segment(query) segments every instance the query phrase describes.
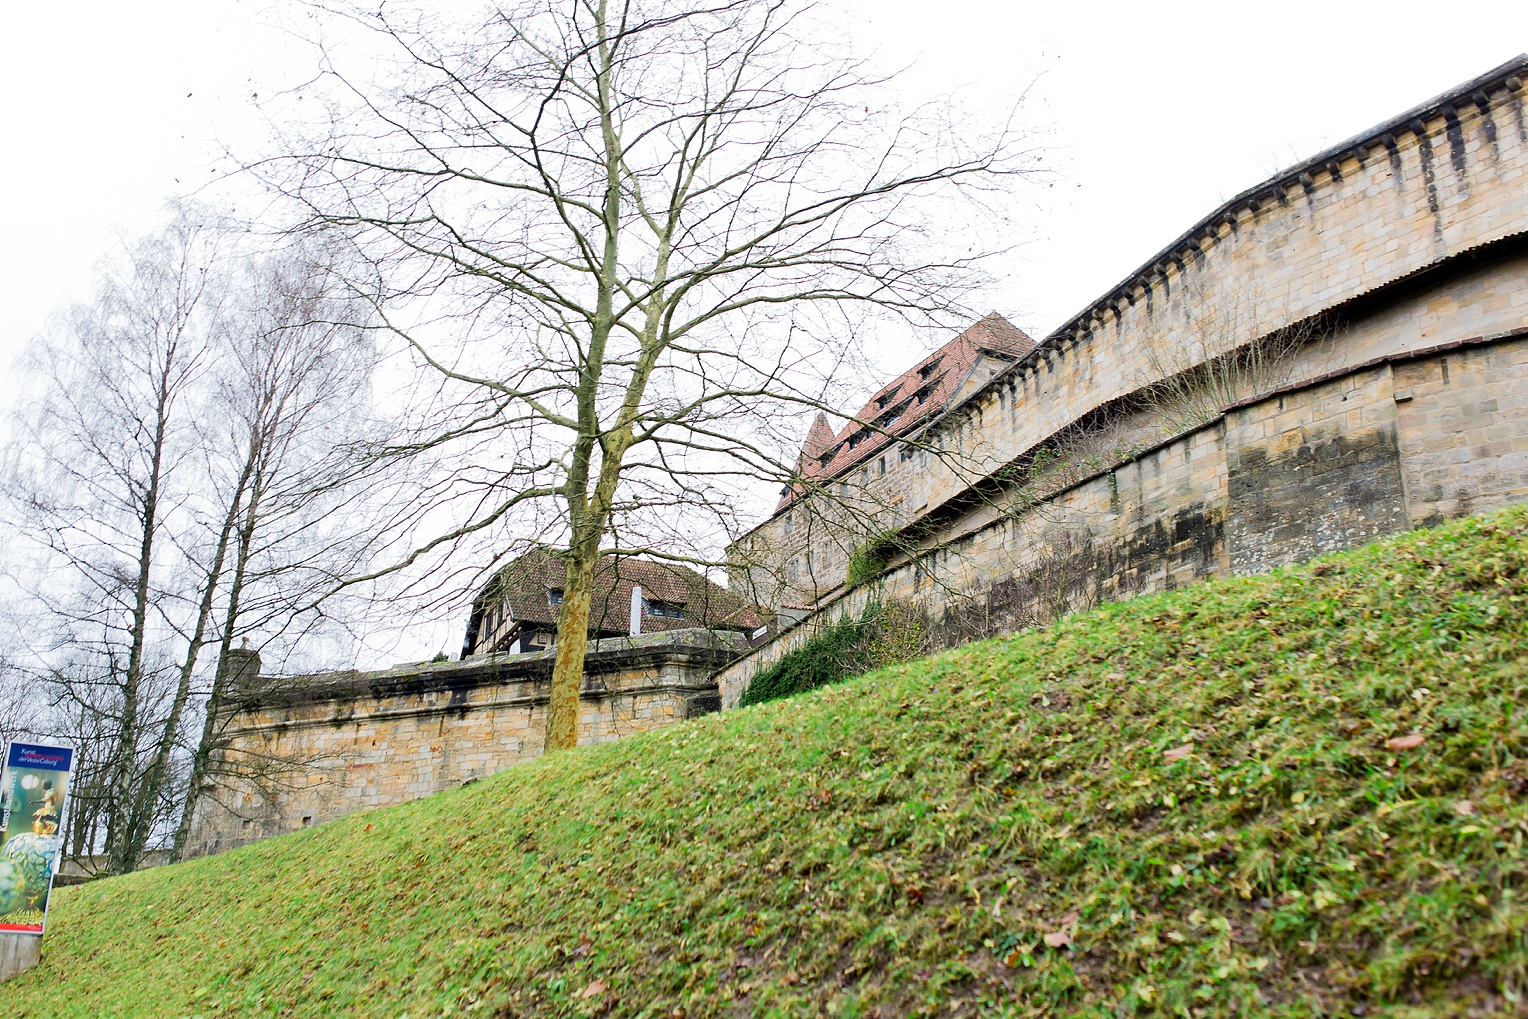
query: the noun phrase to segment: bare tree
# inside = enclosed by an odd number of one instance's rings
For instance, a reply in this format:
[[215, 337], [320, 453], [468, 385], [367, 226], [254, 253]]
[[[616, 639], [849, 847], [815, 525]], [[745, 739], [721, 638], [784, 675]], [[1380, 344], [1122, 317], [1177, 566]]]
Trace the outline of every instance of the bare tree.
[[[177, 830], [193, 809], [206, 766], [223, 669], [233, 639], [286, 642], [329, 621], [323, 603], [339, 577], [360, 571], [375, 544], [389, 536], [365, 513], [349, 448], [366, 422], [373, 344], [351, 297], [355, 273], [341, 277], [309, 250], [259, 258], [239, 251], [247, 242], [206, 211], [182, 206], [168, 229], [130, 247], [119, 263], [107, 263], [97, 299], [67, 316], [55, 338], [32, 353], [33, 386], [8, 452], [8, 513], [31, 556], [11, 554], [9, 564], [30, 598], [34, 635], [29, 648], [33, 691], [49, 691], [52, 701], [33, 712], [33, 728], [67, 737], [81, 748], [68, 842], [75, 856], [104, 852], [110, 872], [135, 870], [154, 838]], [[201, 739], [187, 746], [187, 728], [200, 719]], [[217, 667], [206, 669], [207, 648], [217, 648]], [[203, 689], [212, 703], [198, 720]]]
[[566, 547], [546, 747], [574, 746], [594, 570], [601, 556], [653, 555], [711, 565], [692, 510], [705, 509], [724, 519], [738, 484], [792, 479], [794, 452], [776, 441], [782, 415], [821, 405], [864, 312], [923, 323], [940, 320], [976, 280], [971, 234], [960, 237], [958, 256], [938, 254], [941, 223], [1000, 193], [1004, 178], [1028, 168], [1007, 125], [984, 134], [931, 110], [895, 116], [862, 66], [827, 52], [813, 11], [783, 1], [527, 0], [488, 12], [470, 31], [458, 31], [426, 15], [345, 7], [336, 12], [373, 31], [397, 61], [385, 88], [326, 63], [334, 100], [322, 139], [282, 138], [287, 155], [256, 169], [304, 207], [313, 228], [346, 230], [388, 283], [378, 311], [437, 381], [404, 454], [428, 450], [454, 469], [439, 506], [454, 506], [453, 524], [416, 548], [407, 565], [474, 539], [553, 538]]
[[58, 646], [90, 651], [95, 667], [55, 671], [79, 710], [101, 714], [109, 725], [104, 838], [115, 869], [131, 869], [135, 862], [136, 803], [146, 744], [152, 744], [153, 712], [169, 670], [163, 647], [165, 619], [158, 577], [175, 550], [173, 533], [188, 490], [176, 482], [194, 448], [189, 421], [193, 392], [208, 364], [221, 298], [212, 266], [218, 256], [220, 235], [197, 210], [181, 209], [167, 230], [132, 245], [118, 262], [103, 267], [97, 299], [67, 315], [60, 340], [37, 349], [32, 367], [42, 393], [19, 422], [11, 493], [22, 498], [20, 525], [45, 553], [34, 591], [58, 625]]
[[[182, 857], [204, 786], [238, 764], [227, 759], [222, 730], [228, 719], [223, 709], [233, 677], [230, 652], [239, 637], [294, 638], [325, 617], [319, 608], [341, 578], [357, 571], [388, 533], [379, 518], [357, 512], [355, 460], [349, 456], [349, 444], [361, 437], [374, 358], [366, 320], [349, 296], [353, 284], [341, 280], [331, 262], [302, 250], [248, 264], [246, 274], [252, 283], [241, 320], [245, 327], [230, 343], [228, 372], [216, 392], [227, 413], [226, 432], [208, 445], [236, 452], [227, 465], [222, 504], [226, 509], [208, 577], [218, 577], [229, 555], [227, 585], [221, 599], [217, 664], [207, 691], [200, 735], [191, 752], [188, 784], [173, 839], [172, 860]], [[200, 641], [213, 601], [207, 587], [192, 642]]]

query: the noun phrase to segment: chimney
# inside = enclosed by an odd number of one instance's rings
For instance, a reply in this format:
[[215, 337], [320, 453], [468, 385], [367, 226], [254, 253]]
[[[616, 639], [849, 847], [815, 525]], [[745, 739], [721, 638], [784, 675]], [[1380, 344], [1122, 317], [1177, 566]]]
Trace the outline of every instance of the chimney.
[[223, 663], [225, 685], [228, 691], [252, 691], [257, 687], [262, 664], [259, 651], [246, 648], [230, 648]]
[[641, 628], [644, 598], [642, 588], [638, 585], [633, 585], [630, 609], [629, 636], [637, 636], [642, 632]]

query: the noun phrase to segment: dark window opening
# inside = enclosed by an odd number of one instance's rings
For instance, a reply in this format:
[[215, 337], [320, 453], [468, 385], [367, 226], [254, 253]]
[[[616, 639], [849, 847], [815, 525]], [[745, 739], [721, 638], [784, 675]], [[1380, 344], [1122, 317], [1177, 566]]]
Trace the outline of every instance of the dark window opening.
[[899, 455], [899, 462], [905, 462], [913, 457], [913, 448], [908, 445], [904, 445], [900, 448]]
[[684, 607], [678, 603], [655, 600], [648, 600], [643, 603], [647, 615], [664, 618], [679, 619], [685, 619]]
[[885, 409], [892, 401], [896, 396], [900, 388], [899, 387], [886, 391], [875, 400], [878, 409]]
[[869, 436], [869, 431], [865, 429], [861, 429], [852, 435], [848, 441], [848, 448], [853, 449]]
[[310, 815], [302, 817], [302, 826], [306, 827], [311, 825], [314, 818]]
[[559, 607], [563, 599], [563, 588], [548, 588], [548, 604]]
[[937, 358], [919, 369], [919, 375], [921, 379], [927, 380], [938, 367], [943, 358]]
[[879, 475], [884, 476], [887, 470], [887, 464], [886, 457], [882, 456], [879, 460]]
[[916, 404], [921, 405], [926, 402], [931, 394], [932, 386], [926, 386], [919, 389], [915, 395]]

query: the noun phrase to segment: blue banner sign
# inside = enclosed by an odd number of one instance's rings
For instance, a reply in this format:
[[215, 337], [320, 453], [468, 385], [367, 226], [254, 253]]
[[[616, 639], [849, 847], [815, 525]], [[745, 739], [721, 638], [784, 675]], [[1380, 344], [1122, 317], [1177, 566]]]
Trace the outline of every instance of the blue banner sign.
[[63, 814], [75, 752], [71, 747], [11, 742], [0, 777], [0, 933], [43, 934], [53, 878], [61, 857]]

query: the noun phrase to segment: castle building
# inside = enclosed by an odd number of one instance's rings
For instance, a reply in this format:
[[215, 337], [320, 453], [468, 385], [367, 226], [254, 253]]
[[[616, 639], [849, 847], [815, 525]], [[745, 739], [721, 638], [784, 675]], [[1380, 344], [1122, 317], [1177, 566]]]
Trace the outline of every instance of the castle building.
[[820, 597], [841, 585], [853, 550], [867, 535], [904, 524], [926, 507], [909, 503], [907, 479], [927, 458], [914, 441], [947, 408], [958, 405], [1035, 348], [1034, 341], [995, 312], [978, 321], [880, 389], [855, 416], [835, 433], [824, 414], [816, 415], [798, 457], [795, 482], [785, 487], [771, 519], [730, 548], [730, 587], [792, 619], [810, 612]]
[[[590, 638], [599, 639], [698, 627], [749, 634], [765, 629], [765, 621], [756, 606], [693, 570], [680, 564], [632, 558], [606, 558], [596, 568], [590, 618]], [[474, 599], [461, 655], [462, 659], [489, 654], [513, 654], [553, 648], [566, 568], [554, 549], [542, 547], [526, 553], [499, 569]]]
[[[625, 562], [602, 571], [580, 704], [580, 743], [603, 742], [737, 704], [754, 675], [840, 619], [860, 617], [886, 601], [906, 602], [964, 638], [1015, 630], [1069, 610], [1218, 576], [1263, 571], [1401, 530], [1528, 499], [1528, 56], [1519, 57], [1291, 167], [1224, 202], [1038, 343], [996, 315], [980, 320], [886, 385], [837, 431], [820, 417], [807, 429], [795, 477], [768, 518], [732, 545], [728, 590], [682, 568]], [[537, 755], [544, 739], [560, 568], [542, 553], [510, 563], [475, 599], [462, 661], [252, 683], [228, 704], [223, 769], [197, 818], [192, 851], [209, 852], [362, 809], [429, 794]], [[751, 638], [777, 612], [782, 623]]]
[[[753, 674], [809, 640], [821, 627], [892, 601], [910, 604], [960, 640], [1023, 628], [1067, 611], [1214, 576], [1262, 571], [1404, 529], [1528, 498], [1528, 60], [1525, 55], [1309, 158], [1224, 202], [1037, 344], [989, 317], [895, 380], [837, 432], [814, 421], [801, 450], [799, 474], [770, 517], [732, 545], [732, 586], [789, 620], [778, 636], [718, 673], [724, 707], [737, 703]], [[944, 364], [966, 366], [959, 348], [975, 358], [940, 390], [924, 389]]]

